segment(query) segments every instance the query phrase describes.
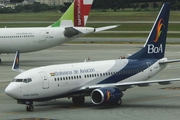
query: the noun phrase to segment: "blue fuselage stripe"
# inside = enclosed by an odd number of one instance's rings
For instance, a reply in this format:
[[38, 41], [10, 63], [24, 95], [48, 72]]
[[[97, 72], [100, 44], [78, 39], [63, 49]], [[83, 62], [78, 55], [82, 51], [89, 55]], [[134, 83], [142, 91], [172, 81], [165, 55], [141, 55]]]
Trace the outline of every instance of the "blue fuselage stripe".
[[[122, 81], [134, 75], [139, 73], [140, 72], [141, 72], [146, 69], [157, 61], [159, 59], [149, 59], [133, 60], [129, 59], [128, 64], [122, 69], [116, 72], [116, 74], [114, 74], [111, 76], [105, 79], [98, 83], [99, 84], [115, 83]], [[118, 67], [117, 65], [116, 67]]]

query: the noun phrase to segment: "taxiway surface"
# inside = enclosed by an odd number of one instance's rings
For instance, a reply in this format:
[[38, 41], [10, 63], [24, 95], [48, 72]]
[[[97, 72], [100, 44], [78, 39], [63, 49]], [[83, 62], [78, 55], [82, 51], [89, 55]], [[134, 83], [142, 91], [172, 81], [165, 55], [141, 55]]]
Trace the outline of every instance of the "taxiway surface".
[[[135, 87], [127, 90], [124, 93], [122, 106], [112, 106], [114, 107], [106, 106], [96, 106], [92, 104], [89, 97], [87, 97], [84, 106], [79, 107], [72, 104], [71, 100], [65, 98], [54, 101], [44, 102], [35, 102], [34, 105], [35, 110], [32, 112], [26, 112], [25, 107], [27, 106], [23, 105], [17, 104], [15, 100], [7, 96], [4, 92], [5, 88], [9, 83], [18, 73], [11, 70], [12, 63], [15, 55], [1, 55], [2, 62], [0, 65], [0, 120], [12, 120], [17, 119], [26, 120], [34, 118], [43, 118], [46, 120], [50, 119], [65, 120], [63, 119], [70, 120], [115, 120], [119, 119], [126, 120], [153, 120], [151, 119], [161, 120], [170, 119], [175, 120], [179, 120], [180, 108], [180, 82], [174, 82], [173, 84], [165, 86], [154, 84], [148, 87]], [[82, 62], [86, 59], [90, 59], [91, 61], [113, 59], [117, 59], [121, 56], [126, 56], [135, 52], [141, 48], [144, 44], [65, 44], [61, 46], [52, 47], [53, 48], [37, 52], [21, 54], [20, 57], [20, 67], [26, 70], [35, 67], [54, 64], [60, 64], [78, 62]], [[180, 78], [180, 63], [174, 63], [168, 65], [164, 70], [152, 78], [150, 79], [161, 79], [176, 78]], [[167, 45], [166, 50], [166, 54], [165, 56], [169, 59], [173, 59], [180, 58], [180, 45]]]

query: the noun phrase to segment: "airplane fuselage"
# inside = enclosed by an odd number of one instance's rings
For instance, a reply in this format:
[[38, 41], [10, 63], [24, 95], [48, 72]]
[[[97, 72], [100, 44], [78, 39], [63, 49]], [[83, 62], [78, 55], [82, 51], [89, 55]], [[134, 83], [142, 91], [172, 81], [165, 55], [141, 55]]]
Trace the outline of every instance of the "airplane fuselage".
[[64, 43], [67, 38], [65, 38], [63, 32], [64, 32], [64, 28], [60, 27], [54, 28], [49, 27], [35, 28], [31, 27], [33, 28], [0, 28], [0, 53], [14, 53], [18, 50], [19, 50], [23, 53], [24, 52], [31, 52], [48, 48]]
[[[43, 100], [57, 98], [65, 96], [69, 94], [73, 96], [73, 93], [77, 92], [83, 87], [100, 84], [111, 84], [121, 82], [121, 83], [126, 82], [142, 81], [147, 80], [153, 76], [166, 67], [167, 64], [161, 65], [157, 62], [167, 59], [164, 58], [159, 60], [155, 59], [149, 60], [133, 60], [123, 59], [103, 61], [91, 62], [78, 63], [72, 64], [67, 64], [55, 65], [44, 67], [35, 68], [27, 71], [15, 77], [14, 81], [8, 86], [11, 91], [17, 92], [13, 94], [16, 96], [10, 95], [14, 98], [20, 100]], [[25, 77], [26, 75], [26, 79], [31, 79], [31, 82], [24, 82]], [[118, 88], [121, 90], [127, 89], [125, 88]]]

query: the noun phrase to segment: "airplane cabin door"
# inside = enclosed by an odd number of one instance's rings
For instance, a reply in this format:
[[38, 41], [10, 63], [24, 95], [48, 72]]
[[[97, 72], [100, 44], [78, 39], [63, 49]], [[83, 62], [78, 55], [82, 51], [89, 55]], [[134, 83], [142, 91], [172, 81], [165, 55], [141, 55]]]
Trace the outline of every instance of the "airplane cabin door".
[[40, 73], [42, 80], [42, 88], [44, 89], [48, 89], [49, 87], [49, 80], [45, 72], [40, 72]]
[[46, 31], [41, 31], [40, 34], [39, 41], [45, 41], [46, 39]]

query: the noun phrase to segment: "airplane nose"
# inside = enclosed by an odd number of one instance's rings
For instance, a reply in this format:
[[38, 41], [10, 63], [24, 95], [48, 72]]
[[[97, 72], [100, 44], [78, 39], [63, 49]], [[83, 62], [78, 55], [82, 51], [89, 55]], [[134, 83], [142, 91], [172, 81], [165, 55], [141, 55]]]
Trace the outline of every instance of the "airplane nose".
[[15, 94], [16, 92], [14, 88], [10, 83], [6, 88], [5, 91], [5, 93], [9, 96], [13, 98], [15, 98]]

